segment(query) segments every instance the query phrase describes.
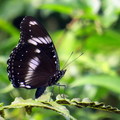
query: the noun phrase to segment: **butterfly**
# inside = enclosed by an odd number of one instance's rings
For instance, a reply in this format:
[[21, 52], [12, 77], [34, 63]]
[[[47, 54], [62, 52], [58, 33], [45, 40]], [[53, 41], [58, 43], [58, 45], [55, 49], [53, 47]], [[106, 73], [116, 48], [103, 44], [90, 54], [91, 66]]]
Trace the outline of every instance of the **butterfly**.
[[37, 89], [35, 94], [35, 98], [37, 98], [41, 96], [44, 92], [46, 89], [46, 87], [54, 85], [59, 81], [61, 77], [65, 74], [66, 70], [60, 70], [60, 68], [59, 59], [54, 45], [52, 40], [50, 36], [46, 30], [41, 23], [40, 23], [34, 18], [30, 16], [25, 16], [27, 17], [24, 17], [20, 25], [20, 31], [21, 29], [20, 35], [20, 39], [17, 46], [13, 49], [7, 62], [8, 66], [7, 65], [8, 76], [10, 80], [15, 88], [16, 88]]

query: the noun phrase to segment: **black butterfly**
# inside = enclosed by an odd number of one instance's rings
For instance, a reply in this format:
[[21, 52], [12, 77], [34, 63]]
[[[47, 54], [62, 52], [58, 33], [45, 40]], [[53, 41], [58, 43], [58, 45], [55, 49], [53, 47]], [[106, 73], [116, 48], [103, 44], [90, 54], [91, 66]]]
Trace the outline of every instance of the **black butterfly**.
[[32, 89], [37, 88], [37, 90], [35, 94], [35, 98], [37, 98], [42, 95], [48, 85], [49, 86], [56, 84], [57, 81], [65, 74], [66, 70], [60, 70], [59, 61], [57, 53], [54, 45], [48, 33], [42, 25], [43, 24], [38, 23], [34, 18], [30, 16], [26, 16], [22, 21], [20, 25], [21, 32], [20, 35], [20, 40], [18, 44], [13, 50], [7, 62], [8, 66], [7, 69], [9, 78], [15, 88], [23, 88]]

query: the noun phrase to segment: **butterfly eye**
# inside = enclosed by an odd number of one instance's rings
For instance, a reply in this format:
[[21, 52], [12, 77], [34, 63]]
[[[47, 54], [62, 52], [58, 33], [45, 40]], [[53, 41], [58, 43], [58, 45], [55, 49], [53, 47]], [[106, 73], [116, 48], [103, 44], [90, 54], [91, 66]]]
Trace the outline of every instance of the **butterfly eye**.
[[22, 21], [20, 25], [21, 32], [20, 35], [20, 40], [18, 44], [13, 50], [10, 55], [10, 57], [7, 62], [8, 66], [7, 69], [9, 78], [12, 83], [14, 87], [19, 88], [33, 89], [37, 89], [35, 96], [37, 98], [41, 95], [42, 95], [46, 88], [46, 87], [50, 86], [54, 84], [65, 74], [64, 70], [60, 70], [59, 61], [59, 59], [55, 48], [50, 36], [46, 30], [41, 23], [38, 23], [37, 20], [32, 17], [28, 16], [26, 16]]

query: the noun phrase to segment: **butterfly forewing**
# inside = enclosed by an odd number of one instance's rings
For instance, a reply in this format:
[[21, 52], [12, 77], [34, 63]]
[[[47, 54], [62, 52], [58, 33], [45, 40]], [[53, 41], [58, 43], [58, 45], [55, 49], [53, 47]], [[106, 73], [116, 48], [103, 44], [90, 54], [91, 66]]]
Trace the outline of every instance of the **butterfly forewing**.
[[25, 17], [21, 23], [20, 27], [21, 31], [21, 35], [20, 40], [18, 44], [11, 54], [9, 59], [8, 62], [8, 74], [10, 79], [15, 87], [34, 88], [38, 88], [38, 87], [46, 85], [47, 86], [49, 78], [55, 74], [56, 72], [60, 70], [59, 65], [59, 61], [56, 50], [52, 41], [49, 35], [43, 26], [34, 19], [34, 18], [28, 16], [26, 17]]
[[[20, 41], [30, 44], [34, 45], [37, 48], [36, 46], [38, 46], [38, 48], [45, 49], [42, 51], [46, 52], [44, 53], [48, 55], [52, 62], [57, 64], [55, 64], [57, 70], [61, 69], [60, 68], [59, 65], [59, 61], [57, 53], [53, 43], [50, 36], [46, 30], [43, 26], [43, 25], [37, 22], [36, 19], [32, 18], [34, 17], [28, 16], [24, 18], [20, 25], [21, 32], [21, 36], [20, 34], [21, 38]], [[49, 48], [51, 49], [48, 49]]]

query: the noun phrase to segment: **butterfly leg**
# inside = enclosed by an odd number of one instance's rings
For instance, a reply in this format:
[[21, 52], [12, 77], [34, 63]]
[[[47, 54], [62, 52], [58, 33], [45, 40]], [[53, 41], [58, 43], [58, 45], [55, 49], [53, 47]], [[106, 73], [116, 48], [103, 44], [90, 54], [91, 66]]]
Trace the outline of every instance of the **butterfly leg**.
[[64, 87], [64, 94], [60, 95], [62, 94], [59, 95], [63, 98], [65, 98], [65, 91], [67, 87], [66, 85], [62, 85], [59, 83], [54, 84], [57, 85], [59, 88], [59, 94], [60, 92], [60, 87]]

